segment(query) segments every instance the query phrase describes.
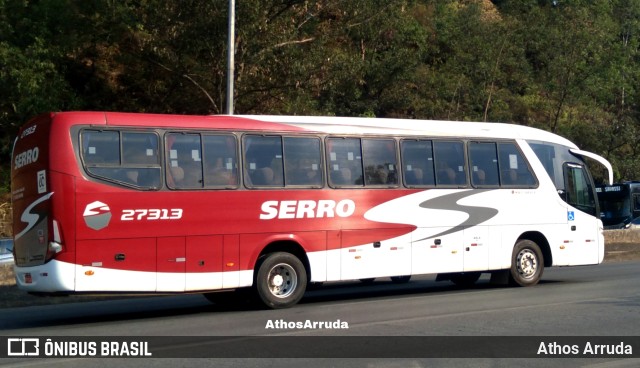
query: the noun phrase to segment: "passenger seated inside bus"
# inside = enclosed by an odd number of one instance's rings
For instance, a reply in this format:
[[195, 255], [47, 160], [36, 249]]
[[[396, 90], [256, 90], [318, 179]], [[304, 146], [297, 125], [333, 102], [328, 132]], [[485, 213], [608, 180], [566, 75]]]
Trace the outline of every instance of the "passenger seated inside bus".
[[367, 177], [367, 184], [373, 185], [377, 185], [386, 184], [388, 175], [387, 171], [383, 167], [379, 166], [375, 168], [371, 167], [366, 167]]
[[283, 169], [283, 162], [281, 157], [277, 157], [272, 159], [268, 168], [271, 169], [273, 176], [269, 184], [275, 186], [284, 186]]
[[406, 184], [411, 186], [414, 185], [424, 185], [424, 173], [422, 169], [421, 168], [413, 167], [411, 165], [407, 165], [409, 166], [405, 171], [405, 178]]
[[258, 186], [266, 186], [273, 185], [274, 177], [274, 170], [269, 167], [263, 167], [252, 171], [250, 176], [252, 184]]
[[388, 169], [386, 165], [378, 165], [374, 168], [370, 166], [366, 168], [367, 178], [367, 185], [376, 185], [397, 184], [397, 178], [394, 172]]
[[438, 171], [438, 184], [443, 185], [448, 185], [457, 184], [457, 177], [456, 172], [451, 168], [449, 166]]
[[146, 187], [155, 188], [160, 186], [159, 167], [149, 167], [150, 165], [157, 164], [158, 160], [157, 154], [154, 154], [155, 151], [151, 149], [147, 150], [143, 148], [135, 147], [126, 150], [123, 156], [124, 167], [118, 170], [117, 179], [124, 182], [142, 187]]
[[123, 169], [121, 175], [121, 180], [127, 183], [134, 184], [138, 185], [138, 181], [140, 174], [140, 173], [138, 169], [128, 168], [127, 169]]
[[511, 169], [503, 171], [502, 179], [504, 185], [514, 185], [523, 184], [518, 182], [518, 174], [516, 170], [514, 169]]
[[485, 185], [486, 183], [486, 175], [485, 171], [481, 169], [478, 169], [473, 172], [473, 184], [476, 185]]
[[184, 171], [184, 177], [181, 183], [181, 186], [188, 187], [202, 187], [202, 172], [201, 165], [197, 162], [190, 161], [186, 161], [180, 165]]
[[205, 171], [205, 185], [209, 186], [224, 185], [233, 185], [237, 183], [235, 173], [232, 167], [226, 168], [223, 163], [223, 158], [219, 157], [214, 160], [212, 164], [208, 164]]
[[298, 160], [287, 160], [286, 180], [288, 185], [321, 185], [322, 181], [322, 178], [319, 172], [319, 165], [314, 161], [316, 160], [302, 158]]
[[352, 172], [350, 168], [346, 167], [340, 167], [339, 165], [335, 165], [334, 170], [331, 171], [331, 180], [332, 184], [339, 185], [353, 185]]
[[169, 183], [169, 186], [174, 187], [176, 187], [184, 178], [184, 170], [180, 167], [176, 165], [177, 166], [170, 166], [169, 173], [170, 175], [168, 179]]

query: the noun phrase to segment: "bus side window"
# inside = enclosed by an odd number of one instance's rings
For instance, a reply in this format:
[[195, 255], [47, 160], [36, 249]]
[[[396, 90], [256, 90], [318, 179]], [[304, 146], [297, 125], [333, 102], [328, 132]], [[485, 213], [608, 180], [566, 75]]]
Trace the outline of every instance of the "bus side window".
[[327, 141], [327, 151], [330, 183], [334, 186], [363, 186], [362, 152], [360, 139], [356, 138], [329, 138]]
[[282, 137], [278, 136], [262, 136], [246, 135], [243, 140], [244, 146], [244, 160], [245, 176], [249, 179], [244, 182], [250, 187], [259, 187], [263, 186], [270, 187], [284, 187], [284, 181], [283, 155], [282, 146]]
[[320, 142], [319, 138], [295, 137], [285, 137], [284, 141], [285, 175], [286, 185], [302, 185], [316, 187], [322, 186], [323, 181], [321, 167], [322, 169]]
[[498, 162], [496, 144], [492, 142], [469, 142], [469, 159], [471, 167], [471, 181], [474, 186], [496, 186], [500, 185], [498, 171]]
[[123, 151], [122, 164], [124, 174], [122, 181], [142, 187], [148, 187], [159, 188], [160, 184], [160, 177], [158, 147], [158, 140], [156, 135], [152, 133], [132, 133], [124, 132], [122, 135], [122, 153]]
[[436, 171], [436, 180], [438, 185], [464, 186], [467, 182], [465, 166], [464, 147], [463, 142], [455, 141], [433, 141]]
[[158, 189], [160, 185], [160, 170], [158, 150], [158, 139], [156, 134], [150, 133], [107, 131], [97, 131], [85, 130], [81, 134], [83, 162], [87, 171], [93, 176], [122, 184], [128, 184], [138, 187], [152, 189]]
[[396, 171], [397, 164], [395, 140], [385, 139], [362, 139], [362, 147], [364, 163], [365, 179], [365, 185], [380, 185], [393, 186], [398, 183], [397, 170]]
[[166, 139], [167, 161], [167, 179], [169, 187], [178, 189], [199, 188], [203, 188], [202, 169], [201, 139], [199, 134], [186, 134], [172, 133], [167, 135]]
[[[530, 146], [544, 167], [559, 193], [564, 190], [564, 180], [562, 170], [562, 164], [563, 160], [561, 152], [562, 151], [556, 152], [558, 146], [544, 142], [538, 141], [526, 141]], [[501, 167], [504, 166], [502, 155], [502, 148], [500, 148], [500, 155]], [[535, 186], [535, 179], [534, 184]]]
[[433, 150], [432, 142], [427, 140], [419, 141], [403, 140], [401, 143], [401, 150], [404, 179], [406, 185], [410, 187], [413, 186], [431, 186], [435, 185]]
[[83, 160], [86, 165], [97, 164], [107, 164], [120, 165], [120, 136], [118, 131], [101, 131], [85, 130], [81, 133], [82, 149], [82, 156]]
[[204, 149], [204, 165], [205, 187], [221, 187], [237, 186], [238, 182], [237, 146], [235, 136], [213, 135], [203, 135]]
[[521, 186], [530, 187], [536, 185], [536, 180], [524, 158], [514, 143], [499, 143], [498, 146], [500, 174], [500, 178], [502, 185], [511, 186]]

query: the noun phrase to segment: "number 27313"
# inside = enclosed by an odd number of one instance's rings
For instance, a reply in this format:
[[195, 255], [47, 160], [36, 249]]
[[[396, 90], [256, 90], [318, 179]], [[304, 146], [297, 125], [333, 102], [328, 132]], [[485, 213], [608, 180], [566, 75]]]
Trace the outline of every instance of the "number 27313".
[[177, 220], [182, 218], [183, 213], [183, 209], [124, 209], [122, 213], [121, 219], [122, 221], [147, 220], [151, 221], [156, 220]]

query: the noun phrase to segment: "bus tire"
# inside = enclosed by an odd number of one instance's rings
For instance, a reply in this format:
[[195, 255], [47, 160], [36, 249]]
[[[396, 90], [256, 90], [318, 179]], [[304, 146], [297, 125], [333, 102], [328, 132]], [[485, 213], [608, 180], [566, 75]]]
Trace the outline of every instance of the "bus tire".
[[510, 284], [518, 286], [532, 286], [537, 284], [541, 278], [544, 270], [544, 261], [542, 253], [538, 245], [534, 242], [527, 239], [517, 241], [512, 254], [512, 262], [510, 272]]
[[466, 272], [464, 273], [460, 273], [452, 275], [450, 280], [457, 286], [462, 287], [469, 287], [475, 284], [481, 276], [481, 272]]
[[409, 282], [411, 278], [411, 275], [404, 275], [402, 276], [394, 276], [390, 277], [391, 281], [396, 284], [403, 284]]
[[297, 257], [289, 253], [281, 252], [276, 252], [265, 256], [258, 269], [255, 284], [256, 293], [261, 302], [267, 307], [273, 309], [287, 308], [293, 306], [303, 297], [307, 283], [307, 275], [305, 267]]

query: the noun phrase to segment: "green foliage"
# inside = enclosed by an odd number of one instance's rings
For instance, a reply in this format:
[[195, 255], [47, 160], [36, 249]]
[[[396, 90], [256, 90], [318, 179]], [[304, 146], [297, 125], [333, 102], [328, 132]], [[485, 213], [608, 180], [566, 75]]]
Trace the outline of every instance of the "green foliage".
[[[640, 146], [636, 138], [640, 132], [640, 38], [640, 0], [588, 1], [584, 0], [534, 1], [472, 0], [320, 0], [236, 1], [235, 113], [366, 116], [508, 122], [534, 126], [560, 133], [586, 149], [605, 155], [614, 164], [617, 180], [640, 179]], [[80, 109], [205, 114], [223, 113], [226, 100], [228, 1], [72, 1], [0, 0], [0, 173], [5, 191], [11, 145], [18, 127], [35, 114], [50, 111]]]

